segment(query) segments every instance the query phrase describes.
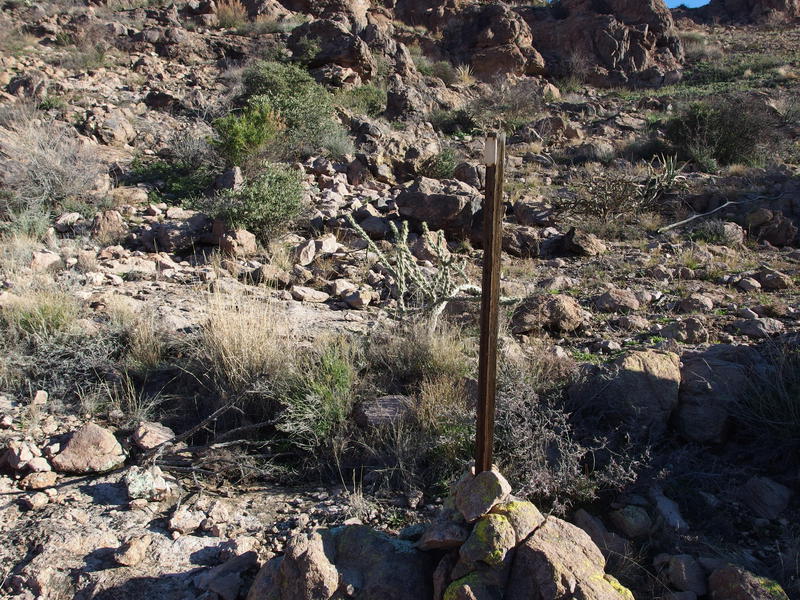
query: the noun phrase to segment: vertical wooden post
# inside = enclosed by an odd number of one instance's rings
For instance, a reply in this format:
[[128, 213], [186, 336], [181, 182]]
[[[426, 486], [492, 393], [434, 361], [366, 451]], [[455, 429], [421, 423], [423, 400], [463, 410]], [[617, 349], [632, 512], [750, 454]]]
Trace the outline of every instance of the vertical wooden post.
[[493, 448], [495, 404], [500, 272], [501, 249], [502, 245], [503, 189], [505, 151], [505, 134], [489, 134], [486, 141], [485, 156], [486, 169], [485, 198], [483, 209], [483, 269], [480, 325], [479, 384], [479, 400], [477, 410], [476, 459], [475, 474], [491, 469]]

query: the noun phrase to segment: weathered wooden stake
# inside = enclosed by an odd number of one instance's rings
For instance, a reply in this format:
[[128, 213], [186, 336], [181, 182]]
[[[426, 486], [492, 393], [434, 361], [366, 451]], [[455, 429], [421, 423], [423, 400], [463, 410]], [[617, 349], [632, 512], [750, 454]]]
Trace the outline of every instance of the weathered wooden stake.
[[491, 469], [493, 449], [495, 403], [500, 271], [503, 207], [502, 203], [505, 153], [505, 134], [491, 134], [487, 137], [485, 149], [486, 179], [483, 209], [483, 265], [481, 315], [480, 325], [481, 329], [479, 363], [479, 397], [477, 415], [476, 456], [476, 474]]

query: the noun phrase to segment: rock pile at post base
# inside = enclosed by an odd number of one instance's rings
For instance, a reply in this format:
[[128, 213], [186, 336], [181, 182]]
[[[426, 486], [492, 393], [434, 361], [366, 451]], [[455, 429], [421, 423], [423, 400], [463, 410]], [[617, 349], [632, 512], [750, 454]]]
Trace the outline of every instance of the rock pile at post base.
[[558, 518], [543, 515], [532, 503], [514, 498], [509, 484], [499, 472], [492, 470], [475, 475], [470, 472], [452, 486], [450, 495], [436, 519], [425, 527], [409, 527], [395, 538], [360, 525], [340, 527], [294, 538], [288, 545], [284, 556], [274, 558], [261, 569], [246, 600], [326, 600], [349, 597], [362, 600], [552, 600], [569, 597], [587, 600], [632, 600], [634, 595], [605, 572], [605, 560], [600, 550], [583, 530]]

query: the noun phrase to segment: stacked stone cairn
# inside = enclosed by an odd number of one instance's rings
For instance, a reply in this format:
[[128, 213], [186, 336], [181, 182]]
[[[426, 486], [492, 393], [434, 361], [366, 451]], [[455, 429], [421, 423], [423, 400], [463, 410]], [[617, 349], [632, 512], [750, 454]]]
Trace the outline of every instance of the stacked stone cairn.
[[412, 526], [402, 531], [398, 539], [360, 525], [339, 527], [290, 541], [284, 556], [272, 560], [259, 572], [247, 600], [330, 600], [344, 598], [367, 600], [553, 600], [578, 597], [583, 600], [634, 600], [631, 592], [605, 572], [605, 560], [600, 550], [583, 530], [558, 518], [543, 515], [532, 503], [511, 496], [511, 486], [497, 469], [476, 474], [468, 473], [452, 486], [451, 493], [435, 520], [426, 526]]

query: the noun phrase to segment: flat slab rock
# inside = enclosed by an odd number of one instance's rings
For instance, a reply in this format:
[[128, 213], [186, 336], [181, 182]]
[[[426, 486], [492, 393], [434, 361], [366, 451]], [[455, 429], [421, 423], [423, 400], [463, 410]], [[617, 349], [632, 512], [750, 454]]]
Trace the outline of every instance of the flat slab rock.
[[93, 423], [88, 423], [73, 433], [61, 452], [52, 459], [52, 464], [56, 471], [66, 473], [98, 473], [108, 471], [122, 464], [126, 459], [125, 453], [112, 432]]

